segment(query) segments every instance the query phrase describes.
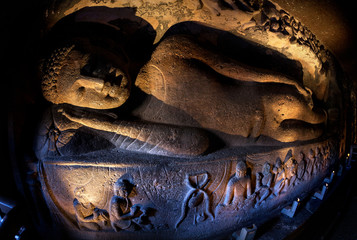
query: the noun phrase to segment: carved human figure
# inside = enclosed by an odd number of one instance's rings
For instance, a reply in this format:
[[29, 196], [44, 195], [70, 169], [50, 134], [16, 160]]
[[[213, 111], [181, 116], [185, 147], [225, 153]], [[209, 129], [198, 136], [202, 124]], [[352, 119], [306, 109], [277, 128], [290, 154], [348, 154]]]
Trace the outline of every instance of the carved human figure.
[[330, 157], [329, 154], [329, 149], [328, 144], [326, 147], [325, 145], [322, 149], [322, 151], [324, 166], [326, 167], [330, 165], [329, 162]]
[[[271, 189], [270, 189], [273, 178], [273, 174], [271, 172], [271, 165], [267, 162], [263, 165], [261, 174], [262, 176], [263, 177], [257, 178], [257, 184], [258, 186], [256, 187], [257, 199], [255, 207], [259, 206], [261, 204], [268, 198], [271, 193]], [[258, 173], [259, 174], [260, 176], [260, 173]]]
[[109, 216], [106, 210], [103, 210], [96, 207], [90, 202], [87, 199], [84, 195], [84, 191], [83, 188], [78, 188], [75, 190], [75, 194], [76, 198], [74, 199], [73, 204], [78, 225], [80, 229], [87, 229], [96, 231], [102, 229], [108, 224], [109, 220]]
[[[51, 105], [51, 112], [46, 118], [39, 147], [38, 178], [41, 182], [43, 195], [55, 224], [64, 223], [63, 228], [68, 233], [84, 239], [99, 237], [106, 239], [136, 238], [196, 239], [222, 237], [243, 227], [252, 237], [257, 227], [249, 228], [248, 224], [268, 222], [271, 214], [298, 196], [306, 195], [315, 188], [322, 176], [314, 176], [294, 189], [294, 185], [308, 174], [304, 174], [307, 157], [302, 154], [297, 167], [293, 158], [284, 158], [280, 155], [288, 148], [295, 152], [312, 147], [316, 153], [311, 157], [309, 175], [322, 167], [314, 164], [321, 157], [316, 145], [326, 141], [344, 142], [344, 137], [339, 135], [344, 119], [333, 111], [346, 112], [339, 95], [348, 96], [345, 88], [339, 88], [348, 85], [334, 60], [310, 31], [286, 11], [270, 0], [152, 0], [146, 1], [89, 0], [83, 1], [47, 0], [43, 16], [45, 28], [41, 34], [51, 41], [53, 36], [60, 36], [55, 42], [44, 44], [46, 48], [66, 40], [70, 45], [58, 48], [42, 66], [42, 92], [49, 104], [32, 92], [36, 102], [36, 112], [46, 105]], [[141, 229], [150, 215], [149, 205], [159, 209], [151, 232], [128, 232]], [[83, 185], [96, 192], [88, 199], [73, 196], [68, 190], [78, 185]], [[99, 44], [112, 37], [112, 32], [126, 35], [122, 42], [113, 38], [113, 45], [124, 51], [113, 51]], [[84, 36], [84, 45], [73, 43], [66, 37], [86, 35], [88, 30], [99, 37], [94, 39]], [[92, 152], [97, 144], [106, 142], [101, 151]], [[78, 231], [72, 223], [75, 217], [83, 231]], [[133, 177], [115, 181], [125, 172]], [[335, 115], [335, 119], [327, 119], [327, 113], [320, 108], [329, 109], [328, 116]], [[91, 143], [86, 148], [76, 143]], [[148, 49], [142, 59], [143, 46]], [[101, 36], [101, 29], [110, 34]], [[220, 215], [210, 212], [217, 209]], [[240, 161], [244, 155], [247, 161]]]
[[306, 160], [307, 160], [306, 170], [305, 179], [306, 180], [310, 179], [312, 176], [312, 175], [316, 173], [315, 164], [315, 155], [313, 150], [311, 149], [310, 149], [307, 156]]
[[275, 196], [278, 196], [284, 187], [285, 181], [285, 172], [283, 164], [280, 158], [277, 158], [277, 159], [272, 171], [274, 175], [274, 179], [273, 192]]
[[[235, 60], [220, 54], [186, 36], [179, 35], [166, 38], [160, 42], [150, 61], [141, 70], [135, 82], [137, 87], [149, 96], [158, 100], [164, 105], [175, 109], [191, 121], [184, 123], [173, 114], [168, 114], [163, 111], [153, 111], [155, 116], [149, 114], [140, 107], [132, 112], [140, 121], [128, 121], [121, 117], [100, 113], [88, 109], [110, 109], [122, 106], [130, 96], [131, 80], [127, 72], [128, 60], [124, 57], [119, 57], [103, 47], [94, 53], [89, 50], [79, 49], [75, 43], [56, 49], [41, 67], [43, 96], [49, 101], [55, 104], [67, 104], [86, 108], [85, 112], [75, 107], [71, 110], [63, 110], [62, 114], [67, 118], [64, 122], [71, 122], [69, 129], [71, 134], [66, 134], [66, 141], [60, 144], [65, 145], [69, 143], [71, 138], [78, 129], [89, 128], [112, 144], [114, 148], [167, 156], [196, 156], [204, 154], [209, 148], [209, 139], [205, 130], [212, 131], [228, 145], [235, 146], [241, 144], [241, 137], [256, 138], [263, 135], [284, 142], [313, 139], [321, 135], [323, 130], [318, 127], [310, 128], [308, 124], [291, 127], [290, 120], [317, 124], [325, 122], [327, 116], [323, 111], [312, 108], [312, 93], [299, 82], [275, 72], [249, 67]], [[265, 91], [273, 85], [282, 86], [276, 91]], [[157, 109], [157, 105], [144, 105], [144, 109]], [[234, 80], [235, 84], [226, 84], [226, 78]], [[57, 142], [57, 130], [51, 132]], [[39, 145], [44, 144], [44, 138], [37, 141]], [[254, 92], [255, 98], [250, 98], [250, 92]], [[197, 61], [201, 64], [190, 64]]]
[[323, 169], [324, 165], [323, 156], [321, 152], [321, 149], [318, 147], [316, 147], [315, 154], [316, 152], [315, 168], [317, 172], [319, 172]]
[[288, 191], [289, 187], [292, 187], [294, 184], [296, 180], [297, 176], [297, 165], [293, 157], [289, 157], [287, 161], [284, 164], [285, 177], [284, 190], [283, 190], [284, 192]]
[[247, 175], [247, 166], [245, 162], [243, 161], [239, 161], [236, 166], [236, 170], [234, 175], [229, 179], [225, 193], [225, 195], [223, 205], [227, 205], [230, 204], [238, 208], [242, 207], [241, 206], [244, 202], [244, 200], [252, 194], [251, 189], [251, 181], [250, 176]]
[[304, 178], [306, 165], [305, 156], [303, 152], [300, 152], [298, 156], [297, 161], [298, 163], [296, 177], [297, 175], [298, 182], [301, 182]]
[[133, 188], [132, 184], [128, 181], [124, 179], [119, 179], [114, 185], [114, 195], [111, 199], [109, 208], [109, 212], [111, 224], [112, 228], [116, 231], [125, 230], [132, 231], [137, 230], [139, 226], [135, 223], [134, 219], [140, 217], [139, 211], [143, 210], [141, 206], [137, 204], [133, 205], [132, 204], [129, 198], [129, 195]]

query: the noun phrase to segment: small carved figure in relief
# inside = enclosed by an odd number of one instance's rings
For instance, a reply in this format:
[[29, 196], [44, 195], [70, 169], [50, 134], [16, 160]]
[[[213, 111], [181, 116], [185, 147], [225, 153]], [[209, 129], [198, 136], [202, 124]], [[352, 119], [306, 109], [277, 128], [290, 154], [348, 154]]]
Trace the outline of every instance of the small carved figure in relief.
[[328, 145], [324, 147], [323, 146], [322, 151], [324, 165], [325, 167], [330, 165], [329, 162], [329, 149]]
[[210, 180], [207, 172], [199, 175], [188, 175], [186, 181], [187, 186], [191, 188], [186, 195], [182, 206], [182, 210], [181, 215], [179, 219], [176, 224], [175, 229], [181, 224], [188, 214], [189, 210], [195, 210], [194, 219], [194, 224], [204, 221], [208, 216], [214, 221], [214, 217], [210, 210], [210, 200], [209, 196], [204, 188]]
[[311, 178], [315, 171], [314, 167], [315, 163], [315, 155], [313, 150], [311, 149], [310, 148], [307, 158], [307, 163], [306, 167], [305, 180], [309, 180]]
[[316, 173], [320, 172], [323, 169], [324, 165], [323, 160], [323, 156], [319, 147], [316, 147], [315, 154], [316, 152], [316, 160], [315, 165]]
[[124, 179], [119, 179], [114, 185], [114, 195], [111, 200], [109, 208], [110, 218], [112, 228], [116, 231], [125, 230], [131, 231], [138, 230], [142, 228], [152, 228], [151, 224], [148, 220], [148, 217], [152, 208], [144, 207], [138, 204], [132, 205], [129, 196], [132, 191], [134, 186], [128, 180]]
[[273, 178], [273, 174], [271, 172], [271, 165], [267, 162], [263, 165], [262, 169], [262, 173], [258, 173], [256, 174], [260, 176], [258, 177], [257, 175], [256, 182], [257, 180], [256, 188], [255, 192], [257, 193], [257, 201], [255, 205], [255, 207], [257, 207], [263, 203], [269, 196], [271, 192], [271, 189], [270, 189]]
[[109, 219], [109, 216], [106, 210], [100, 209], [96, 207], [90, 202], [86, 199], [83, 192], [84, 192], [83, 188], [77, 188], [75, 191], [75, 195], [76, 197], [73, 202], [73, 204], [79, 228], [82, 229], [86, 229], [90, 230], [97, 231], [104, 228], [108, 223]]
[[293, 157], [291, 157], [285, 162], [284, 167], [285, 174], [284, 187], [284, 191], [285, 193], [288, 189], [288, 187], [293, 186], [296, 180], [297, 169], [297, 165]]
[[306, 163], [304, 153], [302, 152], [300, 152], [297, 160], [298, 162], [297, 171], [296, 176], [297, 174], [297, 182], [299, 182], [303, 181], [304, 176], [305, 172]]
[[273, 192], [275, 196], [278, 196], [283, 188], [285, 183], [285, 174], [284, 167], [280, 158], [277, 158], [275, 165], [272, 171], [273, 172], [275, 176], [274, 179], [274, 183]]
[[250, 176], [247, 175], [247, 166], [245, 162], [241, 161], [239, 161], [236, 166], [236, 171], [234, 175], [230, 178], [228, 184], [225, 194], [223, 205], [226, 205], [231, 204], [235, 207], [240, 208], [246, 198], [248, 198], [251, 194], [251, 181]]

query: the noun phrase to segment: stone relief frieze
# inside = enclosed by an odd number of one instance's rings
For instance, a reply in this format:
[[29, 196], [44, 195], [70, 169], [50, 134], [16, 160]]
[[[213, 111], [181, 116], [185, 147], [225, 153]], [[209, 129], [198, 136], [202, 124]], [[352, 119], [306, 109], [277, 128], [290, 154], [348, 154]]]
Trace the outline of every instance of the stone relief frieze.
[[[91, 177], [73, 183], [73, 199], [67, 201], [72, 202], [73, 216], [79, 229], [86, 231], [123, 232], [144, 232], [148, 233], [161, 230], [180, 229], [190, 225], [203, 227], [210, 223], [218, 223], [228, 215], [239, 216], [250, 208], [255, 211], [272, 206], [285, 196], [291, 195], [294, 191], [305, 183], [304, 177], [308, 175], [310, 181], [316, 176], [324, 176], [324, 172], [328, 170], [328, 162], [332, 157], [329, 145], [325, 144], [318, 147], [296, 151], [289, 149], [281, 152], [274, 165], [269, 161], [254, 160], [261, 162], [260, 166], [251, 164], [255, 158], [251, 156], [248, 160], [226, 160], [231, 169], [212, 167], [210, 171], [173, 174], [178, 170], [172, 169], [167, 166], [158, 172], [155, 168], [148, 172], [135, 170], [135, 167], [118, 177], [116, 167], [120, 169], [120, 165], [114, 166], [87, 165], [86, 168], [93, 168]], [[69, 176], [71, 171], [75, 180], [78, 173], [65, 167], [61, 170], [57, 167], [63, 165], [56, 161], [57, 166], [50, 163], [45, 169], [57, 172], [53, 177], [64, 174]], [[315, 166], [316, 161], [313, 156], [321, 154], [320, 158], [327, 160], [321, 162], [321, 168], [314, 168], [309, 173], [307, 166]], [[88, 189], [97, 189], [97, 185], [104, 186], [111, 186], [111, 191], [98, 194]], [[153, 176], [155, 180], [152, 189], [146, 184]], [[62, 200], [58, 202], [58, 209], [67, 209]], [[55, 196], [64, 191], [59, 188], [51, 190]], [[172, 204], [177, 206], [174, 210], [167, 212], [167, 207]], [[173, 185], [159, 191], [160, 186], [164, 187], [169, 181]], [[173, 201], [177, 195], [181, 195], [181, 199], [177, 204]], [[52, 185], [51, 181], [51, 176], [47, 176], [47, 184]], [[104, 172], [110, 173], [104, 179]], [[162, 177], [156, 179], [156, 174]], [[63, 184], [62, 189], [68, 188]], [[162, 175], [162, 170], [167, 173]], [[99, 171], [98, 167], [104, 169]], [[83, 166], [88, 163], [83, 162]]]

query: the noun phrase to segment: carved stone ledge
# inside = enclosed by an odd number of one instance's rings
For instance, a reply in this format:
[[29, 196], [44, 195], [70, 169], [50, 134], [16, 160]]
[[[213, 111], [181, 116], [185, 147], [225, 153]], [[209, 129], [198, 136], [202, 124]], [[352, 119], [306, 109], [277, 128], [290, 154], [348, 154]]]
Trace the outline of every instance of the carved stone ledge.
[[[321, 182], [336, 158], [336, 153], [328, 147], [328, 141], [315, 148], [316, 144], [299, 147], [292, 151], [288, 148], [270, 152], [238, 156], [222, 159], [210, 159], [209, 155], [203, 160], [193, 163], [189, 161], [163, 160], [157, 165], [149, 162], [139, 154], [133, 154], [129, 158], [121, 156], [121, 152], [97, 152], [76, 157], [76, 161], [71, 157], [46, 158], [41, 164], [41, 181], [47, 202], [53, 214], [61, 218], [66, 228], [75, 233], [79, 230], [90, 239], [93, 231], [104, 234], [115, 232], [124, 237], [137, 233], [144, 238], [154, 235], [163, 239], [169, 236], [174, 238], [191, 237], [203, 238], [212, 234], [228, 234], [239, 226], [244, 226], [257, 217], [264, 219], [262, 208], [266, 215], [279, 214], [277, 210], [293, 199], [306, 196]], [[262, 171], [261, 166], [268, 161], [272, 167], [269, 172], [273, 177], [270, 186], [262, 185], [262, 179], [256, 178]], [[245, 192], [242, 191], [243, 178], [247, 187]], [[323, 153], [311, 149], [322, 149]]]

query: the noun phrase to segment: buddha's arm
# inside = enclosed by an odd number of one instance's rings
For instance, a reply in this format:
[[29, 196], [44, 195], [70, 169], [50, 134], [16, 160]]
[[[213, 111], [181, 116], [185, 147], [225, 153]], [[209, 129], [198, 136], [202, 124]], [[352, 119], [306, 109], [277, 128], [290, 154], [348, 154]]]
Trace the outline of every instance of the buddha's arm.
[[[111, 121], [92, 114], [83, 112], [80, 116], [66, 112], [62, 113], [69, 119], [88, 127], [99, 130], [113, 133], [131, 138], [151, 145], [152, 146], [151, 150], [155, 148], [164, 150], [164, 154], [162, 151], [152, 151], [152, 153], [162, 153], [162, 155], [184, 155], [193, 156], [202, 154], [207, 150], [209, 143], [208, 138], [203, 130], [195, 128], [179, 127], [168, 125], [141, 122], [119, 121]], [[114, 137], [111, 134], [109, 141]], [[139, 148], [138, 151], [142, 151]]]

